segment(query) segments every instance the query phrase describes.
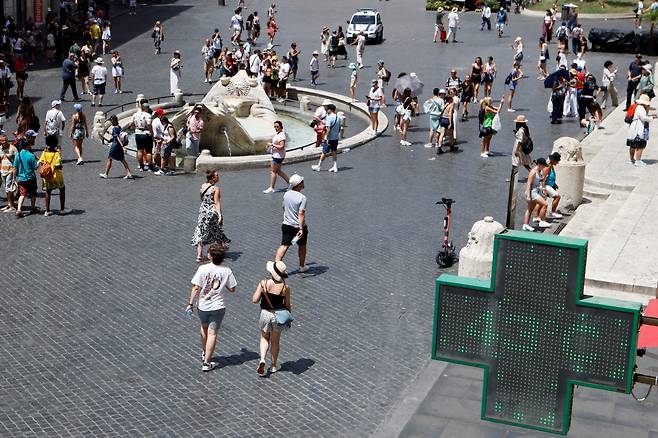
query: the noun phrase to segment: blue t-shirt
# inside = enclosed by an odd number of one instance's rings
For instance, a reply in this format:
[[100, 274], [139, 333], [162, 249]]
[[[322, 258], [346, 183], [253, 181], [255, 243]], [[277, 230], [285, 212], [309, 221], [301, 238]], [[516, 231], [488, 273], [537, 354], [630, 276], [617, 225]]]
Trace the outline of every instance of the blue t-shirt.
[[339, 140], [340, 128], [340, 122], [338, 117], [336, 113], [328, 115], [325, 119], [325, 125], [328, 130], [328, 140]]
[[37, 178], [35, 172], [38, 167], [38, 164], [35, 156], [32, 152], [25, 150], [21, 150], [16, 156], [13, 165], [17, 170], [17, 181], [27, 181], [32, 180]]

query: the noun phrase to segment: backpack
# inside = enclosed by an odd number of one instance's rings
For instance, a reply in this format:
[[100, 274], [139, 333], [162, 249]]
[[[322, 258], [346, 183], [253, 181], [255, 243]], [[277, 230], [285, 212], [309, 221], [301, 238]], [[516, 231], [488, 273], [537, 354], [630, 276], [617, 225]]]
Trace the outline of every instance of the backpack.
[[47, 181], [53, 180], [54, 176], [54, 171], [50, 162], [42, 162], [39, 166], [39, 173], [42, 178]]
[[531, 154], [534, 148], [534, 143], [530, 136], [525, 131], [524, 134], [523, 139], [521, 143], [521, 148], [522, 152], [528, 155]]
[[53, 118], [46, 120], [46, 133], [50, 135], [55, 135], [59, 133], [58, 118], [59, 113], [57, 113], [57, 115]]
[[506, 78], [504, 82], [505, 85], [509, 85], [511, 83], [512, 79], [513, 72], [510, 72]]
[[387, 69], [385, 69], [385, 76], [382, 78], [384, 82], [388, 83], [392, 75], [392, 73]]
[[624, 121], [627, 124], [631, 124], [633, 121], [635, 112], [637, 105], [637, 103], [633, 103], [628, 109], [625, 116]]
[[556, 36], [558, 40], [561, 40], [565, 38], [567, 34], [566, 29], [565, 27], [561, 26], [562, 27], [558, 28], [557, 34]]

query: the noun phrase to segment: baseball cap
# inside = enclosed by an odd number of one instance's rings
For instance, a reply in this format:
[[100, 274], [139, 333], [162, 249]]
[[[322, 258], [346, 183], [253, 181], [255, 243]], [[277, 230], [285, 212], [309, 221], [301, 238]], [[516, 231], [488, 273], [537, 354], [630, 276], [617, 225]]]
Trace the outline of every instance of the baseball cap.
[[34, 130], [30, 129], [31, 130], [26, 131], [25, 135], [28, 136], [32, 137], [36, 137], [38, 134]]
[[161, 108], [157, 108], [154, 113], [157, 116], [161, 116], [166, 114], [164, 110]]
[[288, 189], [290, 190], [302, 183], [305, 179], [303, 177], [297, 174], [293, 174], [289, 179], [289, 184]]
[[51, 103], [51, 107], [54, 107], [61, 104], [61, 100], [52, 100]]

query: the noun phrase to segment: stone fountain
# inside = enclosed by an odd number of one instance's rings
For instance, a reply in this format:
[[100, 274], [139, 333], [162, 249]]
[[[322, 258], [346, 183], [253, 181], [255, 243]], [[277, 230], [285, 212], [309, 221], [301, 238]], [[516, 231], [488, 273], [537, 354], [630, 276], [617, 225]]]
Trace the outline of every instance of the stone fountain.
[[263, 88], [255, 78], [250, 78], [245, 71], [241, 70], [234, 77], [223, 77], [214, 85], [200, 102], [187, 104], [170, 119], [177, 130], [184, 125], [193, 108], [197, 106], [201, 107], [201, 112], [204, 123], [204, 130], [201, 137], [200, 150], [208, 150], [212, 156], [240, 156], [260, 154], [265, 153], [266, 146], [275, 133], [273, 125], [277, 118], [274, 108]]

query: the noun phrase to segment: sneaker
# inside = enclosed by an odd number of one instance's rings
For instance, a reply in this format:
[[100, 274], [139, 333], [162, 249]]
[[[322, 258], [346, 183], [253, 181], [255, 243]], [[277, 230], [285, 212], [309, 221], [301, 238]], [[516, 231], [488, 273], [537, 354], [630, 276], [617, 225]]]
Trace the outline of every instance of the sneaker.
[[404, 140], [400, 140], [399, 144], [404, 146], [405, 145], [405, 141]]
[[329, 169], [329, 172], [337, 173], [338, 172], [338, 168], [335, 164], [333, 167]]
[[266, 375], [265, 371], [265, 367], [266, 363], [263, 361], [261, 361], [258, 366], [257, 371], [258, 375], [262, 377]]
[[71, 211], [67, 209], [63, 209], [59, 211], [59, 215], [64, 216], [64, 215], [68, 215], [70, 212]]
[[556, 219], [562, 219], [563, 217], [564, 216], [557, 212], [551, 212], [550, 215], [551, 218]]
[[536, 230], [533, 227], [527, 224], [524, 224], [522, 228], [525, 232], [526, 231], [534, 232]]
[[52, 214], [52, 212], [50, 211], [46, 211], [45, 213], [44, 211], [44, 216], [47, 217], [51, 216]]
[[633, 160], [628, 160], [627, 163], [631, 165], [634, 165], [635, 163], [635, 161]]
[[311, 166], [312, 170], [320, 172], [319, 171], [321, 170], [321, 166], [319, 165], [313, 165]]
[[540, 222], [541, 219], [538, 217], [534, 217], [532, 220], [532, 222], [536, 222], [534, 223]]
[[99, 173], [99, 177], [105, 179], [109, 178], [107, 177], [109, 176], [105, 173]]
[[133, 174], [128, 174], [124, 176], [123, 179], [133, 179], [135, 178], [131, 175]]
[[271, 374], [273, 374], [277, 372], [280, 368], [281, 367], [271, 366], [268, 371]]
[[82, 159], [78, 159], [76, 163], [76, 165], [82, 165], [84, 164], [84, 160]]
[[271, 187], [268, 188], [264, 190], [263, 191], [264, 194], [269, 194], [275, 192], [275, 190]]
[[406, 146], [410, 146], [413, 144], [410, 142], [405, 140], [403, 145]]
[[641, 160], [636, 160], [635, 162], [635, 166], [638, 167], [643, 167], [647, 166], [646, 162], [645, 162]]
[[155, 172], [154, 171], [154, 175], [156, 175], [160, 176], [165, 175], [165, 172], [160, 169], [161, 170], [159, 170]]
[[145, 169], [141, 167], [137, 167], [139, 168], [134, 169], [140, 172], [144, 172], [145, 170]]
[[431, 148], [435, 147], [435, 144], [429, 143], [427, 143], [423, 146], [426, 148]]
[[479, 155], [483, 158], [488, 158], [488, 154], [486, 153], [482, 153]]
[[548, 222], [541, 220], [540, 220], [538, 224], [539, 227], [543, 228], [547, 228], [551, 227], [552, 224]]
[[300, 266], [298, 269], [298, 273], [304, 273], [308, 271], [308, 266], [304, 265], [306, 266]]
[[507, 109], [507, 111], [511, 113], [516, 112], [516, 110], [512, 109]]
[[114, 93], [117, 94], [118, 94], [118, 90], [115, 89]]
[[206, 363], [205, 361], [202, 365], [202, 371], [207, 372], [213, 370], [218, 365], [214, 362]]

